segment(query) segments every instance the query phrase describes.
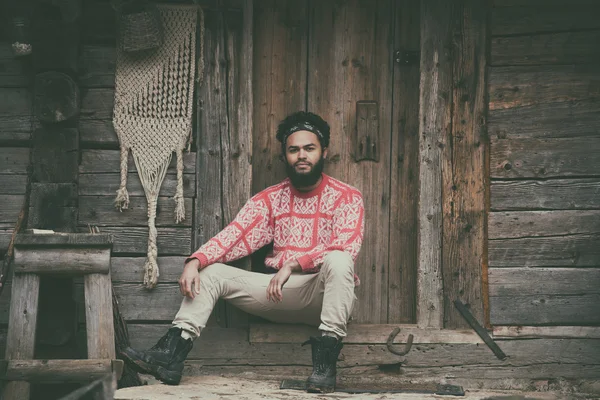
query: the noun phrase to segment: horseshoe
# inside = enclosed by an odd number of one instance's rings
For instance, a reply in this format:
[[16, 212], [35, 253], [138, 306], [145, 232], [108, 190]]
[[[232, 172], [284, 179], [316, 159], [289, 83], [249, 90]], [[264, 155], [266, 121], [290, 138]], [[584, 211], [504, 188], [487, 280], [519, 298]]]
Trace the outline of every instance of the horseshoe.
[[408, 354], [411, 349], [414, 338], [412, 334], [409, 334], [408, 338], [403, 350], [399, 350], [394, 348], [393, 341], [400, 331], [400, 328], [395, 328], [390, 334], [387, 340], [387, 349], [392, 353], [401, 356]]

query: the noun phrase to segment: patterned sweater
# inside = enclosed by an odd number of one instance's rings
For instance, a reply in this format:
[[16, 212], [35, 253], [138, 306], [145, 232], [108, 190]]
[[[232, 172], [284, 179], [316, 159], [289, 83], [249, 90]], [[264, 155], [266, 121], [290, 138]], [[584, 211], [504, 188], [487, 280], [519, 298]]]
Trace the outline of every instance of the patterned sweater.
[[[362, 243], [364, 228], [364, 209], [362, 195], [356, 188], [323, 174], [323, 178], [318, 187], [309, 192], [300, 192], [293, 187], [289, 178], [256, 194], [244, 206], [233, 221], [219, 233], [202, 246], [187, 259], [197, 258], [202, 268], [217, 262], [225, 263], [247, 256], [267, 244], [273, 242], [273, 251], [265, 259], [265, 265], [278, 270], [288, 259], [296, 258], [304, 273], [313, 273], [319, 270], [324, 258], [331, 250], [347, 251], [355, 262]], [[359, 284], [357, 276], [354, 283]]]

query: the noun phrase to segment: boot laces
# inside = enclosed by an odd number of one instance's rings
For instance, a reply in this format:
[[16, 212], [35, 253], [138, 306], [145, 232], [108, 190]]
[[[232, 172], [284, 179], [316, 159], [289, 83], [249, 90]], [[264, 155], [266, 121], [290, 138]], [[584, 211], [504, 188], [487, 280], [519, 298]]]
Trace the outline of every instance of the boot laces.
[[159, 339], [159, 341], [149, 350], [164, 350], [166, 349], [173, 338], [176, 337], [181, 334], [179, 329], [175, 329], [171, 328], [164, 336]]

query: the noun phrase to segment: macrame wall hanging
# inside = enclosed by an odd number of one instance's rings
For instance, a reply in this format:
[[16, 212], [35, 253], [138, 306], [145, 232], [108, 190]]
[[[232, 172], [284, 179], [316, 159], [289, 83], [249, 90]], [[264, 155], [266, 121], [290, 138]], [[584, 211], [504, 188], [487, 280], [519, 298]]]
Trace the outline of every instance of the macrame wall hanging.
[[177, 179], [175, 219], [178, 224], [185, 218], [183, 191], [183, 167], [182, 152], [191, 143], [194, 82], [197, 67], [197, 81], [201, 80], [203, 73], [202, 46], [199, 50], [200, 57], [196, 65], [196, 25], [200, 23], [200, 44], [203, 44], [203, 13], [199, 7], [158, 5], [164, 37], [162, 45], [155, 50], [140, 52], [126, 52], [117, 45], [116, 82], [113, 122], [121, 147], [121, 180], [115, 203], [119, 210], [128, 209], [129, 197], [126, 187], [128, 156], [130, 150], [147, 199], [149, 232], [147, 258], [145, 266], [144, 285], [148, 288], [155, 288], [159, 275], [157, 260], [157, 232], [155, 224], [158, 195], [173, 153], [177, 155]]

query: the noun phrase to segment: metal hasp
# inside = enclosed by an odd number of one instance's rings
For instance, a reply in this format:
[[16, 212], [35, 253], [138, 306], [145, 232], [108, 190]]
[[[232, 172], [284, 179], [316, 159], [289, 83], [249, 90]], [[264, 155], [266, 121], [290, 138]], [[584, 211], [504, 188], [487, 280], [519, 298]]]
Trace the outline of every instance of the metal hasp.
[[489, 335], [487, 331], [483, 328], [464, 304], [458, 299], [454, 300], [454, 305], [469, 324], [486, 344], [493, 352], [499, 360], [504, 360], [508, 357], [506, 355], [499, 347]]
[[356, 123], [354, 147], [354, 157], [356, 162], [363, 160], [379, 161], [379, 122], [378, 103], [375, 101], [367, 101], [361, 100], [356, 103]]
[[399, 350], [394, 348], [393, 341], [400, 331], [400, 328], [395, 328], [390, 334], [387, 340], [387, 349], [392, 353], [396, 355], [403, 356], [407, 354], [411, 349], [414, 337], [412, 334], [409, 334], [407, 341], [405, 345], [404, 350]]
[[404, 49], [400, 49], [395, 51], [394, 55], [394, 59], [396, 63], [404, 66], [417, 65], [420, 63], [420, 51], [413, 51]]

